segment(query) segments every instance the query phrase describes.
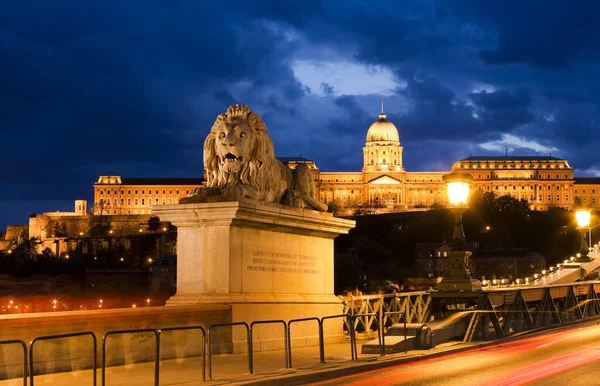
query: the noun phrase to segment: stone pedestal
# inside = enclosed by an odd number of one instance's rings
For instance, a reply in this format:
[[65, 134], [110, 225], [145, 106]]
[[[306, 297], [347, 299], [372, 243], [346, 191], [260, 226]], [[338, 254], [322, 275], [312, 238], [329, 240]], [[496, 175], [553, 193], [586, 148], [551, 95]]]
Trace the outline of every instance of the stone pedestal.
[[443, 278], [438, 286], [438, 290], [443, 291], [479, 291], [482, 289], [482, 285], [479, 280], [471, 278], [469, 269], [468, 260], [472, 253], [469, 251], [459, 250], [461, 251], [452, 251], [448, 253], [449, 265], [449, 275]]
[[[231, 322], [263, 320], [282, 320], [340, 314], [342, 310], [341, 302], [334, 294], [333, 240], [337, 235], [346, 233], [356, 225], [354, 221], [336, 218], [327, 213], [275, 204], [242, 201], [186, 204], [153, 207], [152, 211], [163, 221], [169, 221], [178, 228], [177, 253], [177, 292], [166, 305], [217, 303], [231, 306]], [[282, 328], [274, 326], [257, 326], [261, 333], [254, 340], [255, 348], [259, 350], [283, 348]], [[309, 344], [318, 332], [316, 323], [295, 323], [292, 328], [293, 345]], [[342, 321], [327, 321], [324, 334], [340, 336]], [[245, 341], [245, 332], [233, 333], [234, 348], [237, 341]]]

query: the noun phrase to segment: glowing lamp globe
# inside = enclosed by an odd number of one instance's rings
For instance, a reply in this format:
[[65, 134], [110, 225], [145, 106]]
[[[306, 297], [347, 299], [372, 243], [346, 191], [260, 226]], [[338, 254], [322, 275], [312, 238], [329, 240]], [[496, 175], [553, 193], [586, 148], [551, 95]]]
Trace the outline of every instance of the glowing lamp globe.
[[589, 227], [591, 214], [589, 209], [585, 209], [581, 208], [583, 209], [577, 209], [575, 213], [578, 227], [582, 228], [586, 228]]
[[469, 184], [473, 177], [469, 174], [463, 173], [452, 173], [444, 176], [443, 178], [447, 185], [447, 189], [449, 201], [451, 206], [462, 207], [466, 207], [467, 205], [469, 193]]

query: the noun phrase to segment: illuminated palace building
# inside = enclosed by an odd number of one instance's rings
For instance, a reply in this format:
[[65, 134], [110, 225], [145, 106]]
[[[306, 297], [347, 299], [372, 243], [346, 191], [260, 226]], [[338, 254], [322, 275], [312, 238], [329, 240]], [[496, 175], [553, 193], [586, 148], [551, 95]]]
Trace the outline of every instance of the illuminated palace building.
[[116, 215], [139, 214], [151, 214], [151, 205], [165, 205], [178, 203], [179, 199], [188, 196], [192, 190], [200, 186], [203, 180], [199, 178], [128, 178], [117, 176], [100, 176], [98, 180], [94, 185], [94, 205], [92, 211], [94, 215]]
[[[398, 211], [418, 209], [447, 204], [446, 188], [442, 178], [449, 171], [427, 172], [407, 172], [403, 167], [402, 148], [397, 128], [382, 111], [378, 119], [368, 129], [363, 154], [363, 169], [359, 172], [321, 172], [313, 161], [301, 158], [279, 158], [293, 169], [299, 163], [307, 163], [312, 170], [316, 185], [315, 197], [328, 204], [335, 203], [337, 208], [342, 207], [352, 212], [352, 208], [367, 205], [379, 211]], [[600, 178], [575, 178], [573, 169], [566, 160], [550, 156], [470, 156], [455, 163], [450, 170], [454, 172], [466, 172], [473, 176], [472, 189], [484, 192], [493, 192], [498, 196], [509, 195], [517, 199], [525, 199], [530, 203], [531, 209], [545, 210], [553, 206], [572, 208], [575, 202], [600, 207]], [[152, 205], [177, 204], [180, 198], [188, 196], [193, 189], [202, 186], [203, 180], [199, 178], [128, 178], [117, 176], [100, 176], [94, 187], [93, 214], [150, 214]]]
[[[365, 204], [372, 204], [393, 211], [409, 210], [447, 204], [446, 186], [441, 177], [449, 172], [408, 172], [403, 169], [402, 152], [398, 130], [382, 111], [378, 119], [368, 129], [363, 154], [363, 172], [320, 172], [318, 176], [319, 198], [328, 203], [335, 201], [345, 208]], [[509, 195], [517, 199], [525, 199], [530, 203], [531, 209], [545, 210], [552, 206], [571, 208], [575, 202], [596, 206], [600, 205], [600, 178], [574, 178], [573, 169], [566, 160], [550, 156], [470, 156], [455, 163], [451, 168], [451, 172], [466, 172], [474, 177], [470, 188], [484, 192], [493, 192], [498, 196]]]

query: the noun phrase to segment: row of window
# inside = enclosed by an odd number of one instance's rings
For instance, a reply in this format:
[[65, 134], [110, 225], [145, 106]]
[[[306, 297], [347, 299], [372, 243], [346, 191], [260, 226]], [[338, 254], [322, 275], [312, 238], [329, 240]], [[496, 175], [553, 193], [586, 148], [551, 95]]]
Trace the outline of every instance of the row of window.
[[[107, 195], [111, 195], [111, 191], [107, 189], [106, 193]], [[125, 194], [125, 190], [121, 190], [119, 194], [124, 195]], [[180, 194], [180, 190], [175, 190], [175, 194], [178, 195]], [[163, 189], [161, 194], [165, 195], [167, 191]], [[142, 189], [140, 194], [146, 194], [144, 189]], [[104, 195], [104, 190], [100, 190], [100, 195]], [[118, 195], [118, 190], [114, 190], [114, 195]], [[149, 188], [148, 193], [148, 194], [152, 194], [152, 190], [150, 189]], [[127, 194], [129, 194], [130, 195], [132, 191], [131, 190], [127, 190]], [[134, 190], [134, 194], [138, 195], [138, 190]], [[173, 190], [169, 190], [169, 194], [171, 195], [173, 194]], [[159, 190], [155, 190], [155, 194], [159, 194]], [[189, 194], [189, 190], [185, 190], [185, 194]]]
[[[396, 156], [397, 154], [397, 152], [395, 151], [391, 152], [390, 151], [390, 155]], [[372, 155], [373, 157], [374, 153], [372, 150], [370, 153], [371, 157]], [[386, 151], [384, 151], [383, 150], [382, 155], [386, 155]]]
[[[134, 213], [132, 214], [145, 214], [145, 210], [143, 210], [142, 208], [141, 213], [138, 213], [138, 211], [137, 209], [132, 212]], [[115, 209], [112, 214], [116, 215], [119, 214], [117, 210]], [[131, 209], [130, 211], [129, 209], [127, 212], [128, 215], [131, 215], [132, 213]], [[105, 213], [109, 215], [111, 215], [110, 210]], [[100, 211], [99, 211], [95, 213], [98, 214], [100, 214]], [[148, 213], [150, 213], [149, 211]], [[124, 214], [123, 212], [122, 214]]]
[[[141, 201], [142, 206], [146, 205], [146, 199], [144, 198], [139, 199], [134, 197], [133, 202], [135, 206], [139, 205]], [[100, 205], [112, 206], [111, 205], [110, 199], [105, 200], [100, 198]], [[119, 201], [115, 198], [112, 203], [115, 206], [119, 205]], [[160, 198], [155, 198], [154, 204], [159, 206]], [[127, 201], [127, 205], [132, 205], [132, 199], [128, 197]], [[164, 198], [162, 200], [162, 205], [166, 205], [168, 199]], [[120, 205], [125, 205], [125, 199], [121, 198], [120, 201]], [[148, 198], [147, 201], [148, 205], [152, 205], [152, 198]], [[169, 198], [168, 201], [169, 204], [173, 204], [173, 198]]]
[[[499, 179], [509, 179], [524, 178], [522, 177], [517, 177], [517, 176], [513, 174], [512, 176], [499, 176], [497, 175], [493, 176], [494, 178]], [[492, 179], [492, 176], [493, 175], [487, 174], [485, 179]], [[540, 172], [537, 176], [538, 179], [543, 178], [542, 172], [541, 174]], [[551, 174], [547, 174], [545, 179], [551, 179]], [[533, 179], [534, 178], [534, 174], [530, 174], [528, 178]], [[565, 173], [564, 178], [565, 179], [569, 179], [569, 175]], [[560, 174], [556, 174], [555, 177], [556, 179], [560, 179]], [[478, 173], [478, 179], [482, 179], [482, 175]]]
[[[504, 185], [504, 190], [510, 190], [511, 186]], [[563, 186], [564, 190], [568, 190], [571, 188], [567, 185]], [[538, 190], [543, 190], [543, 186], [541, 184], [539, 187], [538, 185]], [[552, 186], [551, 185], [547, 185], [547, 190], [551, 190]], [[495, 190], [500, 190], [498, 189], [502, 187], [497, 185], [496, 187], [495, 185]], [[512, 191], [513, 190], [517, 190], [517, 186], [512, 186]], [[533, 190], [535, 186], [529, 186], [529, 190]], [[526, 186], [522, 185], [524, 186], [521, 186], [521, 190], [525, 190]], [[556, 188], [557, 191], [560, 190], [560, 186], [557, 185]], [[482, 186], [478, 186], [479, 190], [482, 190], [483, 188]], [[490, 186], [487, 186], [487, 190], [490, 190]], [[574, 192], [577, 193], [577, 191]]]
[[[591, 193], [594, 194], [596, 193], [595, 189], [591, 189]], [[582, 189], [582, 194], [586, 194], [586, 189]], [[578, 191], [579, 190], [575, 189], [575, 193], [578, 193]]]
[[475, 168], [494, 169], [507, 168], [525, 169], [546, 168], [564, 168], [567, 166], [563, 163], [556, 165], [558, 164], [531, 164], [527, 165], [521, 164], [517, 165], [513, 163], [509, 164], [501, 163], [496, 164], [486, 164], [482, 165], [478, 164], [459, 164], [460, 168], [474, 169]]

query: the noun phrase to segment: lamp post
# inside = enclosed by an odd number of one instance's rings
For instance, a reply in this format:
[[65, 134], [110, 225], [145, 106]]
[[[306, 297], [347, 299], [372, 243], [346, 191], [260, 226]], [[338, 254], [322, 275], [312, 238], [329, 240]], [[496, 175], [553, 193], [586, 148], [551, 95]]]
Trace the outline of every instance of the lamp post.
[[581, 241], [579, 251], [580, 257], [577, 259], [584, 261], [589, 259], [588, 257], [589, 247], [586, 241], [585, 236], [588, 232], [588, 240], [591, 245], [591, 231], [590, 224], [591, 212], [589, 208], [585, 207], [575, 207], [575, 213], [577, 224], [577, 229], [581, 234]]
[[454, 226], [451, 246], [452, 250], [448, 253], [449, 263], [449, 275], [443, 278], [437, 288], [441, 291], [478, 291], [482, 289], [482, 284], [479, 280], [471, 278], [468, 263], [468, 259], [472, 253], [469, 251], [465, 251], [465, 237], [462, 222], [462, 213], [466, 210], [467, 206], [469, 191], [469, 184], [472, 179], [471, 174], [461, 173], [452, 173], [442, 177], [447, 185], [448, 196], [450, 205], [450, 209], [454, 215]]

